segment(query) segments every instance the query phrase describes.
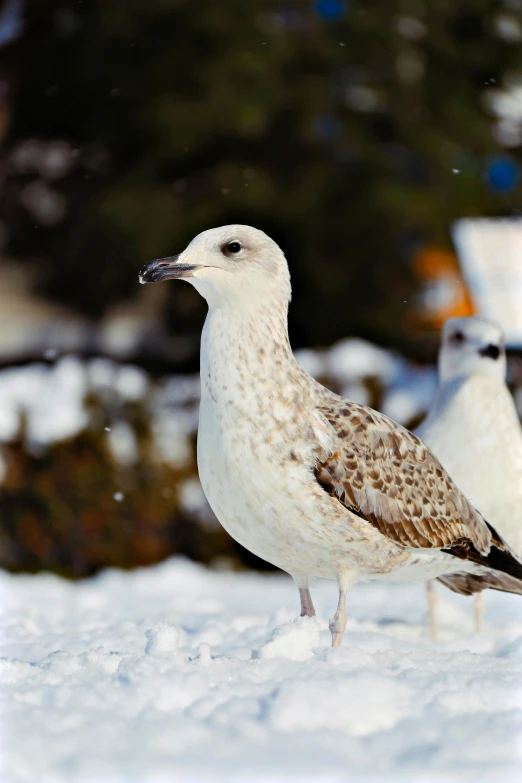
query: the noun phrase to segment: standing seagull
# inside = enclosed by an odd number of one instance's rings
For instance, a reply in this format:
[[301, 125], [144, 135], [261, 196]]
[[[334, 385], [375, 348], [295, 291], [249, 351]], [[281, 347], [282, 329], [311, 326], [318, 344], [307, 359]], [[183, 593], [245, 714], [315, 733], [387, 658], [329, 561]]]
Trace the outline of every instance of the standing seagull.
[[201, 400], [198, 439], [198, 466], [203, 489], [215, 514], [229, 533], [250, 551], [291, 574], [301, 594], [301, 615], [315, 615], [308, 587], [309, 576], [336, 579], [339, 589], [339, 604], [330, 625], [333, 646], [340, 646], [346, 624], [346, 595], [356, 579], [425, 580], [457, 572], [473, 592], [486, 586], [522, 594], [522, 566], [499, 536], [473, 508], [420, 439], [377, 412], [330, 393], [299, 367], [292, 353], [287, 332], [287, 314], [291, 291], [288, 267], [282, 251], [265, 233], [247, 226], [233, 225], [201, 232], [180, 255], [152, 261], [141, 270], [140, 282], [157, 282], [172, 278], [187, 278], [210, 305], [201, 340]]
[[[497, 324], [481, 317], [449, 319], [444, 325], [439, 360], [439, 389], [431, 412], [416, 432], [439, 459], [452, 478], [473, 504], [504, 538], [518, 555], [522, 555], [522, 429], [512, 397], [506, 385], [506, 361], [503, 332]], [[428, 582], [428, 601], [432, 634], [436, 637], [435, 595]], [[443, 576], [441, 581], [456, 592], [467, 592], [461, 577]], [[476, 632], [480, 630], [483, 611], [482, 594], [477, 593], [474, 604]]]

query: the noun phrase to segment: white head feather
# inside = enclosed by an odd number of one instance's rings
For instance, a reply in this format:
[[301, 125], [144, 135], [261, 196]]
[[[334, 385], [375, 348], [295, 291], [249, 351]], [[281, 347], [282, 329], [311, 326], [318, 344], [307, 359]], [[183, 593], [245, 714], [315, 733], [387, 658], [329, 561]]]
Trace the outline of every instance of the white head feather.
[[506, 375], [506, 358], [504, 344], [504, 336], [501, 328], [497, 323], [481, 317], [469, 317], [465, 318], [452, 318], [447, 320], [443, 327], [441, 347], [439, 353], [439, 375], [442, 383], [475, 375], [486, 375], [504, 382]]

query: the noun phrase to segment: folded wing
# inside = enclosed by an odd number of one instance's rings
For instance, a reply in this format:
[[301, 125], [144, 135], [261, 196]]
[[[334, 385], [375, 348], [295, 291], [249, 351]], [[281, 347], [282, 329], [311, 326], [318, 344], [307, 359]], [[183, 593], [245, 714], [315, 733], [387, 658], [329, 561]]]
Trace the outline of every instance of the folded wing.
[[445, 549], [462, 558], [467, 550], [473, 550], [480, 556], [488, 555], [492, 542], [491, 529], [454, 483], [435, 457], [416, 436], [378, 412], [336, 397], [330, 401], [322, 401], [319, 410], [337, 433], [337, 450], [316, 465], [316, 478], [323, 488], [349, 509], [375, 527], [385, 536], [407, 547]]

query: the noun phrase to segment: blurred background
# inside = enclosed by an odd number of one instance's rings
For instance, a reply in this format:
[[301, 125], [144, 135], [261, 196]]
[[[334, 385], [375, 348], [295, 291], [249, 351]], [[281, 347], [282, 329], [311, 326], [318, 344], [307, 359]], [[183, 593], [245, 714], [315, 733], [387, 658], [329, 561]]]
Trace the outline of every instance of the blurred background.
[[[420, 422], [435, 394], [438, 334], [445, 317], [483, 311], [488, 292], [472, 275], [509, 257], [511, 266], [501, 282], [506, 290], [519, 262], [522, 146], [522, 0], [248, 0], [0, 0], [0, 566], [13, 570], [50, 570], [76, 578], [110, 565], [128, 567], [152, 563], [178, 552], [217, 567], [267, 567], [226, 536], [208, 507], [198, 482], [195, 455], [199, 390], [198, 351], [206, 304], [189, 285], [138, 286], [137, 272], [147, 260], [180, 251], [202, 229], [233, 222], [248, 223], [268, 232], [287, 252], [295, 292], [290, 313], [291, 338], [302, 365], [330, 387], [411, 427]], [[484, 262], [453, 239], [455, 222], [463, 218], [509, 218], [510, 248], [495, 239]], [[510, 353], [509, 382], [522, 411], [520, 351]]]

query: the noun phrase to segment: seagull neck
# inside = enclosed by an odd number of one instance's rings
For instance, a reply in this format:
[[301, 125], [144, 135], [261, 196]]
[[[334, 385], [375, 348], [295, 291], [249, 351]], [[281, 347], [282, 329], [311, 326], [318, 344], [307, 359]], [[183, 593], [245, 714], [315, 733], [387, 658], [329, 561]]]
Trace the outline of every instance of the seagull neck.
[[504, 385], [503, 382], [485, 374], [478, 374], [459, 375], [446, 379], [441, 379], [437, 393], [437, 397], [444, 401], [465, 389], [473, 390], [478, 389], [490, 389], [497, 391], [499, 387]]
[[287, 323], [287, 305], [278, 308], [258, 306], [246, 308], [234, 307], [226, 305], [209, 309], [202, 334], [201, 351], [201, 374], [225, 382], [233, 382], [235, 378], [240, 383], [262, 382], [264, 378], [277, 382], [289, 381], [301, 373], [290, 346]]
[[476, 406], [472, 403], [479, 395], [479, 399], [496, 399], [502, 394], [504, 385], [493, 378], [479, 374], [452, 377], [448, 379], [442, 379], [439, 385], [429, 418], [435, 418], [439, 416], [457, 401], [462, 411], [460, 415], [467, 416], [474, 416], [481, 406]]

